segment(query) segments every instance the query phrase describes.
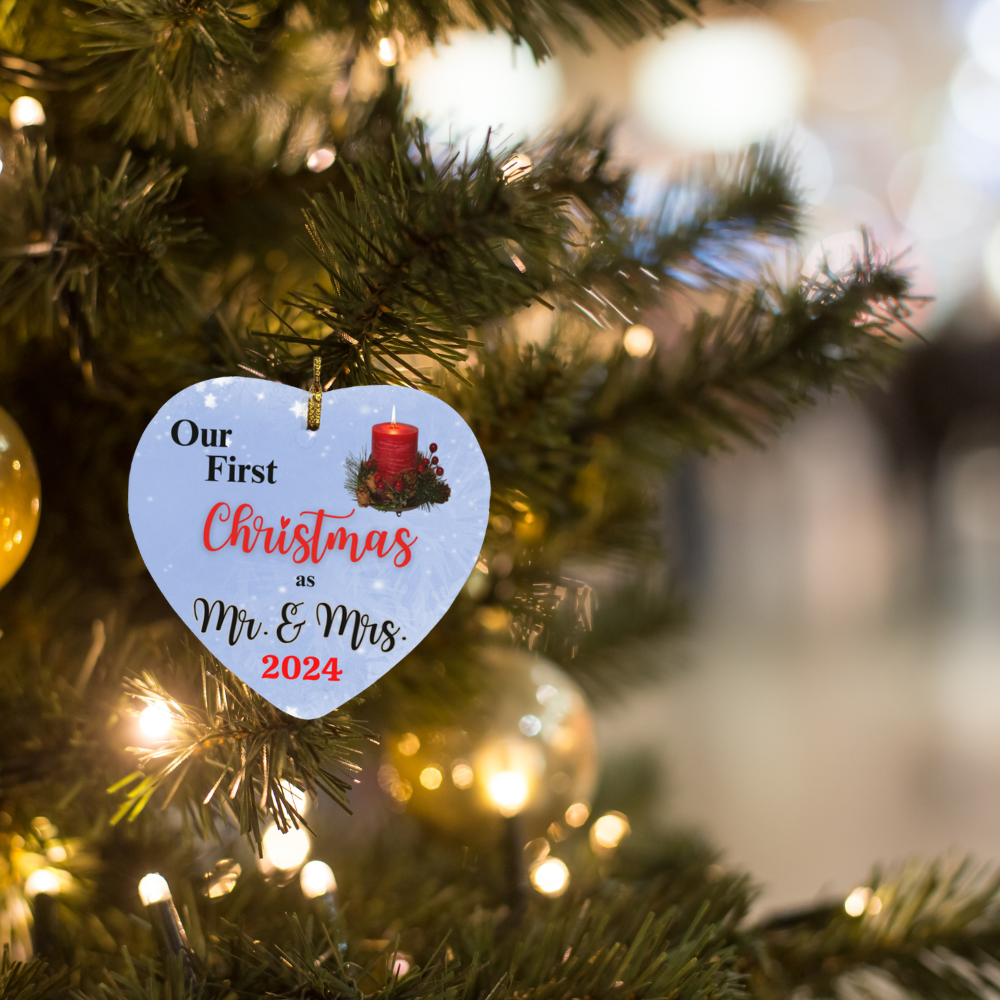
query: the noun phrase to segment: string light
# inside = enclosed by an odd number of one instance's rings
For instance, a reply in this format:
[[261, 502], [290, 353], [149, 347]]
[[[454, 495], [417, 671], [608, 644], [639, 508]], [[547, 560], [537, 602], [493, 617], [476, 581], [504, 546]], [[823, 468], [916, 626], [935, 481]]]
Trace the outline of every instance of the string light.
[[590, 832], [591, 846], [600, 853], [610, 852], [617, 848], [624, 837], [630, 833], [630, 827], [626, 816], [622, 813], [613, 811], [602, 815], [593, 825]]
[[569, 885], [570, 879], [569, 871], [564, 862], [557, 858], [548, 857], [533, 866], [531, 870], [530, 879], [532, 886], [541, 894], [552, 898], [560, 896], [565, 892]]
[[171, 733], [173, 717], [167, 705], [160, 701], [149, 703], [139, 716], [139, 726], [143, 733], [151, 739], [161, 740]]
[[303, 893], [308, 899], [318, 898], [335, 892], [337, 886], [334, 874], [329, 865], [320, 860], [312, 860], [303, 867], [300, 876], [300, 886]]
[[46, 868], [39, 868], [30, 874], [25, 882], [24, 891], [26, 896], [32, 898], [41, 893], [49, 895], [58, 895], [60, 890], [59, 881], [55, 873]]
[[511, 156], [502, 164], [501, 169], [504, 179], [508, 182], [513, 182], [521, 179], [529, 175], [533, 169], [533, 163], [529, 155], [520, 151]]
[[393, 66], [397, 63], [398, 57], [398, 46], [395, 40], [389, 36], [384, 36], [379, 40], [377, 54], [379, 62], [384, 66], [389, 67]]
[[590, 813], [590, 809], [588, 805], [580, 801], [569, 806], [565, 814], [565, 819], [568, 825], [572, 827], [577, 828], [583, 825], [589, 817]]
[[489, 781], [487, 786], [488, 794], [503, 816], [512, 817], [522, 810], [528, 799], [529, 791], [527, 779], [521, 772], [513, 770], [506, 770], [495, 774]]
[[264, 861], [272, 867], [285, 871], [293, 870], [299, 867], [308, 855], [310, 847], [310, 841], [305, 829], [290, 828], [287, 832], [283, 832], [273, 823], [265, 833], [262, 842]]
[[844, 904], [844, 908], [847, 914], [852, 917], [860, 917], [865, 911], [868, 906], [872, 893], [870, 888], [866, 887], [857, 887], [846, 898]]
[[22, 96], [13, 101], [10, 108], [9, 117], [11, 126], [15, 129], [21, 129], [28, 126], [36, 126], [44, 124], [46, 119], [43, 107], [39, 101], [29, 96]]
[[328, 146], [324, 146], [313, 151], [309, 154], [306, 163], [307, 168], [311, 171], [315, 173], [323, 172], [332, 166], [336, 158], [336, 150], [332, 147]]
[[632, 357], [644, 357], [649, 354], [653, 346], [654, 338], [652, 330], [646, 326], [637, 324], [629, 327], [624, 336], [623, 341], [626, 352]]
[[286, 797], [295, 809], [300, 815], [305, 816], [309, 810], [310, 804], [310, 798], [306, 792], [298, 788], [286, 780], [281, 780], [279, 784]]
[[155, 903], [171, 900], [172, 898], [168, 883], [164, 877], [158, 873], [149, 873], [140, 880], [138, 887], [140, 898], [144, 905], [149, 906]]

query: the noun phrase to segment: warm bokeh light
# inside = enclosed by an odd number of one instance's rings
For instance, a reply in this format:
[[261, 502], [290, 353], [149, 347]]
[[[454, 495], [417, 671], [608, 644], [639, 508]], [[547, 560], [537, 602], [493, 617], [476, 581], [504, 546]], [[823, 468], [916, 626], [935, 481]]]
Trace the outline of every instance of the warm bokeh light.
[[397, 749], [402, 756], [413, 756], [419, 751], [421, 744], [419, 739], [414, 733], [405, 733], [399, 740], [397, 744]]
[[570, 878], [569, 870], [562, 860], [552, 857], [547, 857], [532, 867], [530, 875], [531, 884], [540, 893], [549, 897], [557, 897], [563, 894], [569, 886]]
[[857, 887], [846, 898], [844, 904], [844, 908], [847, 914], [852, 917], [860, 917], [865, 911], [871, 897], [871, 892], [870, 888], [864, 887]]
[[394, 976], [399, 977], [406, 975], [410, 969], [412, 964], [412, 960], [410, 956], [397, 953], [393, 956], [392, 963], [392, 971]]
[[306, 815], [309, 810], [311, 803], [310, 799], [307, 793], [286, 780], [281, 780], [279, 784], [283, 792], [292, 805], [298, 812], [302, 816]]
[[300, 886], [303, 893], [307, 898], [317, 898], [334, 892], [337, 886], [333, 871], [328, 864], [320, 860], [312, 860], [303, 867], [300, 876]]
[[384, 66], [389, 67], [396, 65], [398, 58], [399, 50], [396, 42], [391, 36], [383, 36], [378, 43], [377, 54], [379, 62]]
[[265, 862], [274, 868], [287, 871], [297, 868], [307, 857], [310, 847], [310, 840], [305, 830], [292, 828], [284, 833], [273, 823], [265, 833], [263, 839], [263, 857]]
[[614, 850], [630, 832], [630, 827], [626, 816], [619, 812], [614, 811], [602, 815], [594, 824], [591, 829], [591, 840], [595, 849], [602, 849], [606, 851]]
[[13, 101], [10, 108], [9, 117], [11, 126], [15, 129], [19, 129], [29, 126], [41, 125], [45, 123], [46, 118], [44, 110], [40, 102], [31, 96], [22, 96]]
[[653, 346], [654, 338], [652, 330], [646, 326], [637, 324], [628, 328], [624, 335], [623, 342], [626, 352], [633, 357], [644, 357], [649, 354]]
[[730, 19], [708, 23], [703, 29], [684, 24], [669, 31], [663, 41], [650, 48], [638, 67], [633, 80], [633, 94], [639, 115], [651, 133], [668, 142], [692, 150], [732, 150], [770, 135], [795, 116], [804, 96], [806, 75], [805, 62], [794, 42], [778, 27], [764, 19]]
[[527, 45], [513, 45], [507, 35], [500, 33], [457, 31], [450, 35], [449, 42], [424, 51], [408, 62], [405, 71], [410, 83], [410, 113], [427, 121], [440, 139], [468, 140], [473, 146], [482, 143], [491, 127], [499, 140], [518, 140], [535, 135], [552, 122], [558, 110], [563, 88], [561, 73], [554, 58], [537, 65]]
[[139, 716], [139, 725], [144, 735], [152, 739], [161, 740], [166, 738], [171, 732], [173, 717], [167, 705], [162, 702], [153, 702], [148, 705]]
[[423, 769], [420, 774], [419, 779], [422, 786], [429, 790], [434, 790], [440, 787], [443, 777], [441, 770], [439, 768], [431, 766]]
[[228, 895], [234, 889], [242, 871], [240, 864], [232, 859], [225, 859], [216, 863], [214, 872], [210, 874], [207, 890], [207, 895], [213, 899]]
[[522, 772], [511, 770], [499, 772], [491, 777], [487, 786], [489, 795], [501, 813], [507, 817], [514, 816], [524, 808], [529, 795], [529, 787], [527, 779]]
[[309, 154], [306, 161], [306, 165], [309, 170], [316, 173], [323, 172], [334, 164], [336, 157], [336, 150], [328, 146], [324, 146], [313, 151]]
[[142, 904], [147, 905], [171, 899], [171, 893], [166, 879], [158, 873], [149, 873], [142, 878], [138, 885], [138, 890]]
[[519, 152], [508, 158], [503, 164], [501, 169], [504, 177], [508, 182], [513, 182], [521, 179], [531, 173], [533, 169], [533, 163], [529, 155], [523, 152]]
[[26, 880], [24, 888], [25, 895], [31, 898], [40, 893], [51, 895], [58, 895], [60, 888], [57, 876], [47, 868], [40, 868], [31, 873]]
[[568, 825], [575, 828], [582, 826], [587, 820], [590, 814], [590, 807], [585, 803], [581, 802], [577, 802], [568, 807], [565, 813], [565, 819]]
[[461, 790], [465, 790], [471, 787], [474, 781], [474, 772], [471, 766], [465, 761], [456, 761], [452, 767], [451, 776], [453, 784]]
[[950, 104], [953, 115], [960, 125], [973, 135], [992, 144], [1000, 143], [1000, 80], [990, 74], [975, 59], [966, 59], [954, 74], [949, 89]]

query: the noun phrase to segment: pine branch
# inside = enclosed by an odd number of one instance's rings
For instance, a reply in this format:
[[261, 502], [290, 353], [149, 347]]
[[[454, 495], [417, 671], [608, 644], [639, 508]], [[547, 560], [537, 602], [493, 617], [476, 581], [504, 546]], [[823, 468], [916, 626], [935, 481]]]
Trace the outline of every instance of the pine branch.
[[266, 336], [283, 352], [287, 379], [302, 379], [310, 363], [307, 353], [319, 354], [335, 374], [328, 387], [379, 382], [426, 384], [429, 380], [412, 362], [427, 359], [461, 378], [457, 366], [475, 344], [468, 333], [537, 302], [585, 315], [604, 328], [630, 321], [677, 282], [732, 285], [734, 269], [745, 279], [760, 270], [761, 237], [794, 237], [798, 210], [785, 159], [768, 150], [756, 149], [711, 174], [702, 173], [679, 186], [651, 220], [621, 221], [629, 185], [627, 175], [609, 172], [610, 133], [586, 119], [535, 152], [536, 164], [528, 175], [509, 169], [511, 151], [493, 152], [488, 141], [473, 159], [460, 160], [456, 152], [436, 160], [419, 127], [395, 140], [393, 157], [367, 152], [347, 174], [352, 192], [315, 197], [306, 215], [314, 259], [326, 272], [329, 284], [291, 295], [287, 302], [301, 314], [293, 324], [284, 315]]
[[51, 972], [43, 959], [36, 957], [26, 962], [12, 961], [9, 944], [5, 942], [0, 960], [0, 1000], [50, 1000], [58, 996], [64, 996], [69, 985], [68, 971]]
[[96, 340], [118, 342], [133, 338], [140, 315], [146, 324], [141, 333], [156, 329], [157, 319], [169, 329], [171, 317], [184, 310], [187, 300], [170, 252], [198, 238], [199, 231], [171, 211], [183, 171], [155, 162], [133, 169], [130, 154], [124, 154], [114, 175], [105, 177], [94, 168], [88, 172], [72, 167], [65, 169], [48, 157], [44, 144], [34, 147], [26, 143], [19, 146], [10, 172], [17, 190], [0, 219], [0, 322], [20, 338], [54, 336], [65, 328], [71, 333], [71, 349], [77, 358], [90, 359]]
[[849, 917], [841, 904], [770, 930], [765, 926], [760, 932], [759, 962], [747, 957], [753, 964], [751, 979], [754, 995], [766, 1000], [785, 996], [796, 988], [808, 988], [815, 995], [824, 995], [840, 983], [855, 988], [860, 995], [882, 996], [887, 985], [908, 990], [908, 995], [938, 1000], [981, 1000], [995, 989], [1000, 968], [1000, 874], [962, 861], [954, 863], [912, 863], [885, 875], [875, 872], [869, 881], [871, 896], [861, 917]]
[[148, 704], [168, 705], [176, 738], [138, 754], [142, 768], [118, 782], [108, 791], [124, 793], [124, 798], [112, 821], [134, 820], [157, 793], [163, 809], [174, 801], [194, 820], [203, 837], [216, 834], [216, 821], [234, 818], [242, 834], [248, 834], [259, 852], [262, 838], [261, 819], [270, 816], [282, 831], [305, 824], [290, 788], [313, 795], [322, 791], [349, 813], [347, 795], [358, 766], [359, 743], [369, 734], [339, 711], [315, 720], [300, 720], [284, 714], [218, 665], [202, 667], [202, 705], [185, 704], [173, 699], [152, 674], [146, 674], [126, 684], [126, 692]]

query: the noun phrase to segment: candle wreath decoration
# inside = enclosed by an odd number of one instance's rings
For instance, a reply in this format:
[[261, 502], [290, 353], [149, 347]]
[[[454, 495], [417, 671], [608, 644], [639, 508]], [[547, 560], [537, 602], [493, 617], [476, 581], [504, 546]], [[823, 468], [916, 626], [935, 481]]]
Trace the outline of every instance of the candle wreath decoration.
[[417, 449], [418, 430], [415, 426], [396, 422], [394, 406], [392, 422], [373, 425], [371, 455], [364, 451], [359, 458], [350, 455], [345, 463], [348, 473], [346, 488], [360, 507], [371, 507], [379, 511], [397, 513], [447, 502], [452, 491], [443, 478], [444, 470], [437, 454], [437, 443], [430, 443], [427, 455]]

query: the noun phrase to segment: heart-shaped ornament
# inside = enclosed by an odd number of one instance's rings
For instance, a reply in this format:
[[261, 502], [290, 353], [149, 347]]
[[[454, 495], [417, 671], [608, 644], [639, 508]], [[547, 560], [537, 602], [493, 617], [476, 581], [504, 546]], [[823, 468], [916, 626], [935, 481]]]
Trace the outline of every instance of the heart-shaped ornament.
[[143, 433], [132, 463], [129, 484], [129, 515], [136, 541], [149, 572], [176, 612], [217, 659], [277, 707], [299, 718], [315, 718], [330, 712], [373, 683], [418, 644], [449, 607], [478, 560], [488, 520], [490, 487], [487, 464], [471, 429], [450, 406], [424, 392], [386, 385], [343, 389], [323, 395], [319, 430], [306, 430], [307, 393], [286, 385], [230, 376], [200, 383], [177, 394], [160, 410]]

